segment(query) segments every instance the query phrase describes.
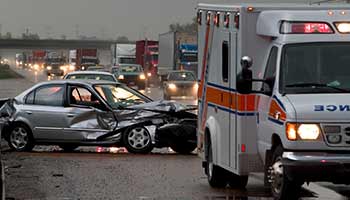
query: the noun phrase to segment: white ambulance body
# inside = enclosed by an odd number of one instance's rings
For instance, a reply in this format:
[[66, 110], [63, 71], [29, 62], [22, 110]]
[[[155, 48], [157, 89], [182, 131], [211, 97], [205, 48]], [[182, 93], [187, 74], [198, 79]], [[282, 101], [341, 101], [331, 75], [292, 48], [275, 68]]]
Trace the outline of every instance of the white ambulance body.
[[350, 32], [350, 5], [327, 5], [254, 4], [227, 5], [199, 4], [197, 12], [198, 20], [199, 86], [198, 144], [199, 154], [204, 160], [203, 165], [210, 184], [215, 187], [224, 187], [228, 183], [233, 187], [245, 187], [250, 172], [265, 172], [266, 184], [271, 185], [272, 192], [277, 199], [286, 199], [286, 195], [292, 197], [297, 195], [302, 183], [313, 181], [325, 181], [350, 183]]

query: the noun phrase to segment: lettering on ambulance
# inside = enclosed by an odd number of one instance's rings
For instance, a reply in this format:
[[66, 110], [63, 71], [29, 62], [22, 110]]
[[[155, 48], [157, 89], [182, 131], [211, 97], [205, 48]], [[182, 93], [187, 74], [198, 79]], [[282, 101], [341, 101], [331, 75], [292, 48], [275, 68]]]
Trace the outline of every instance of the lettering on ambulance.
[[282, 102], [275, 96], [273, 96], [272, 101], [271, 99], [270, 105], [268, 117], [269, 120], [280, 125], [283, 125], [286, 120], [286, 110]]
[[199, 129], [200, 127], [201, 132], [204, 132], [207, 114], [207, 109], [208, 103], [206, 94], [208, 78], [209, 73], [210, 55], [210, 51], [213, 38], [213, 32], [210, 28], [212, 24], [207, 25], [205, 40], [205, 45], [203, 57], [203, 63], [201, 75], [201, 79], [199, 91], [198, 98], [201, 99], [201, 104], [199, 110], [199, 117], [201, 123]]
[[334, 112], [338, 110], [342, 112], [349, 112], [350, 110], [350, 105], [314, 105], [314, 111], [319, 112], [325, 111]]

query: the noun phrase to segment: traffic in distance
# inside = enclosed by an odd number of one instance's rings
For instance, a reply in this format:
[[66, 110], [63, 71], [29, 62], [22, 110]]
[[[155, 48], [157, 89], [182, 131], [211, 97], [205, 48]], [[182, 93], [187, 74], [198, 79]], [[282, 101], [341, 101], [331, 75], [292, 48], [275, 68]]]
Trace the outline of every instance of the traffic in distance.
[[[85, 156], [97, 153], [101, 162], [111, 162], [105, 173], [125, 165], [127, 174], [118, 173], [112, 175], [121, 176], [121, 180], [109, 180], [108, 176], [99, 174], [93, 177], [104, 177], [103, 182], [113, 188], [106, 198], [102, 197], [103, 189], [95, 191], [96, 187], [91, 185], [90, 192], [70, 193], [72, 199], [95, 195], [92, 199], [112, 199], [115, 191], [123, 199], [206, 199], [210, 198], [249, 199], [341, 199], [348, 197], [350, 188], [350, 114], [349, 94], [350, 90], [350, 71], [348, 65], [350, 58], [350, 43], [347, 37], [350, 33], [350, 4], [333, 3], [303, 4], [251, 3], [199, 3], [194, 14], [195, 31], [177, 30], [159, 34], [158, 38], [151, 39], [147, 38], [131, 42], [110, 41], [107, 48], [27, 48], [11, 50], [5, 56], [1, 55], [0, 72], [0, 82], [5, 92], [0, 92], [0, 131], [3, 145], [7, 145], [5, 167], [15, 163], [26, 166], [35, 161], [50, 164], [47, 160], [52, 157], [69, 160], [77, 154], [82, 163], [86, 163]], [[149, 179], [164, 180], [164, 185], [154, 191], [146, 186], [133, 193], [129, 190], [112, 186], [126, 184], [127, 188], [145, 184], [136, 177], [143, 177], [145, 182]], [[14, 95], [5, 89], [6, 81], [23, 80], [24, 86]], [[39, 198], [25, 190], [22, 194], [12, 187], [9, 193], [18, 198]], [[17, 74], [17, 78], [1, 80], [1, 70]], [[59, 198], [46, 190], [41, 198]], [[22, 176], [18, 176], [7, 183], [14, 187]], [[116, 155], [115, 162], [106, 157], [113, 151]], [[145, 156], [137, 166], [132, 166], [140, 156]], [[19, 166], [18, 174], [30, 172]], [[174, 185], [167, 193], [164, 188], [166, 184]], [[184, 173], [191, 179], [190, 183], [185, 183]], [[11, 155], [21, 158], [23, 162], [13, 159]], [[2, 180], [2, 185], [6, 185], [6, 174]], [[57, 170], [52, 166], [42, 170]], [[88, 168], [98, 164], [92, 163]]]

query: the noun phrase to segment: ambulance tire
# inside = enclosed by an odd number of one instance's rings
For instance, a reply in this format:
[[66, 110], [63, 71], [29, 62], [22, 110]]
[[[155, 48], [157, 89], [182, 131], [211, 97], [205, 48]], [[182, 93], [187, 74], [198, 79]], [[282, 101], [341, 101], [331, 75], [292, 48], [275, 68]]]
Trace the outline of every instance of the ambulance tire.
[[228, 182], [227, 178], [228, 172], [220, 167], [213, 164], [212, 157], [212, 153], [211, 144], [209, 144], [208, 147], [208, 153], [207, 168], [207, 175], [208, 181], [210, 186], [214, 188], [225, 188]]
[[283, 173], [284, 174], [272, 175], [277, 173], [272, 173], [270, 174], [274, 177], [273, 181], [274, 180], [271, 184], [271, 190], [273, 195], [276, 200], [297, 200], [299, 197], [301, 189], [301, 184], [292, 180], [290, 180], [284, 172], [283, 170], [283, 166], [281, 162], [283, 151], [283, 147], [280, 145], [275, 148], [275, 149], [272, 156], [272, 161], [270, 167], [276, 167], [279, 169], [275, 171], [282, 171]]
[[240, 176], [232, 173], [229, 181], [228, 182], [228, 183], [231, 188], [238, 189], [242, 189], [246, 187], [248, 182], [248, 176]]

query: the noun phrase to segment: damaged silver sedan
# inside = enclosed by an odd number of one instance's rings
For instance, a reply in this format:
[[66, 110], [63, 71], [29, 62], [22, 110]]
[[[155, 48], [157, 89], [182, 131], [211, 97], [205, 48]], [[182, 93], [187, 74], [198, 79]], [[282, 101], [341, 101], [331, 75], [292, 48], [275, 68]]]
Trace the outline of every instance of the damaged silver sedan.
[[136, 153], [148, 153], [154, 148], [170, 147], [178, 153], [191, 153], [196, 147], [196, 115], [191, 112], [194, 108], [167, 101], [160, 101], [154, 102], [149, 98], [138, 92], [122, 84], [102, 81], [86, 80], [61, 80], [41, 83], [25, 91], [13, 99], [6, 99], [0, 100], [0, 130], [11, 148], [17, 151], [31, 151], [35, 145], [58, 145], [66, 151], [71, 151], [80, 146], [111, 146], [126, 147], [129, 152]]

